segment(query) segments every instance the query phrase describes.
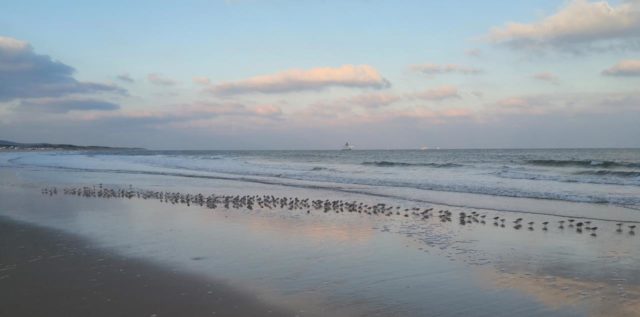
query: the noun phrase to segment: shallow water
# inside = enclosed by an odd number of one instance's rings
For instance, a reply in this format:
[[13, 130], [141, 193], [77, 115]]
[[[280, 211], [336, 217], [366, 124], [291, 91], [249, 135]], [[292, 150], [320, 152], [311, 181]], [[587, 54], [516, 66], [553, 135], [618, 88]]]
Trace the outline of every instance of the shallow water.
[[87, 198], [59, 195], [50, 197], [39, 194], [42, 187], [103, 184], [132, 185], [139, 188], [197, 193], [238, 194], [258, 193], [326, 199], [341, 199], [425, 207], [446, 208], [455, 213], [471, 209], [460, 207], [445, 207], [392, 197], [374, 196], [362, 193], [319, 188], [286, 186], [210, 178], [189, 178], [164, 175], [74, 171], [29, 166], [0, 168], [0, 215], [77, 234], [86, 238], [98, 247], [110, 249], [127, 256], [145, 259], [168, 267], [222, 279], [242, 290], [258, 294], [265, 300], [300, 311], [301, 315], [462, 316], [471, 314], [481, 316], [628, 316], [640, 313], [640, 237], [615, 233], [615, 224], [607, 221], [595, 221], [600, 228], [597, 237], [556, 228], [556, 216], [472, 209], [491, 216], [496, 215], [512, 220], [518, 216], [534, 222], [550, 221], [549, 231], [513, 229], [510, 223], [504, 228], [488, 224], [461, 225], [456, 222], [442, 223], [435, 219], [426, 221], [402, 217], [372, 217], [359, 214], [307, 213], [278, 210], [214, 210], [135, 199], [129, 200]]

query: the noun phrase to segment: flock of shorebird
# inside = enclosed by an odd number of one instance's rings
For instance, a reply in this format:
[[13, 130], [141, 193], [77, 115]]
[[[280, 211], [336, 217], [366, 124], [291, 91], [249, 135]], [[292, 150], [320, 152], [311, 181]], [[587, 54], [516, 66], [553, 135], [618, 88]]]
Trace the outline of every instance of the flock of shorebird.
[[[42, 188], [42, 194], [53, 196], [59, 193], [84, 197], [133, 199], [133, 198], [158, 200], [165, 203], [203, 206], [212, 209], [220, 208], [229, 209], [242, 209], [253, 210], [257, 208], [266, 209], [300, 210], [309, 214], [314, 210], [326, 213], [358, 213], [376, 216], [390, 216], [412, 217], [424, 220], [432, 218], [438, 218], [440, 222], [452, 222], [455, 214], [448, 210], [436, 210], [432, 207], [428, 208], [404, 208], [400, 206], [392, 206], [382, 203], [372, 205], [355, 201], [333, 200], [312, 200], [308, 198], [288, 197], [278, 197], [271, 195], [217, 195], [187, 194], [176, 192], [155, 191], [134, 189], [131, 185], [127, 188], [107, 188], [100, 184], [92, 187], [63, 188], [60, 193], [56, 187]], [[535, 221], [525, 222], [524, 218], [518, 218], [513, 221], [508, 221], [505, 217], [497, 216], [487, 219], [488, 215], [473, 211], [469, 213], [462, 211], [457, 213], [459, 225], [492, 223], [494, 226], [504, 228], [508, 225], [518, 230], [526, 226], [527, 230], [534, 231]], [[565, 218], [556, 222], [559, 230], [574, 229], [576, 233], [589, 232], [591, 236], [596, 237], [598, 228], [589, 220]], [[620, 222], [616, 224], [616, 232], [620, 234], [626, 232], [631, 235], [635, 235], [636, 224]], [[541, 230], [547, 231], [550, 225], [548, 221], [540, 222]]]

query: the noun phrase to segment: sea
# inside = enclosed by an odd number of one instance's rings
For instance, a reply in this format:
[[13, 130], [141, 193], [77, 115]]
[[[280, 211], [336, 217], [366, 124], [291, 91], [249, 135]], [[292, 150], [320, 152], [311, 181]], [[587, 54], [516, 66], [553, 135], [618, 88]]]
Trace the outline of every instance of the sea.
[[624, 218], [636, 218], [640, 210], [640, 149], [463, 149], [443, 150], [315, 150], [303, 151], [161, 151], [145, 150], [6, 152], [0, 155], [0, 164], [15, 167], [47, 168], [73, 171], [174, 176], [189, 178], [231, 179], [259, 183], [360, 193], [419, 202], [428, 202], [455, 206], [542, 213], [579, 215], [583, 211], [592, 218], [607, 218], [612, 214]]

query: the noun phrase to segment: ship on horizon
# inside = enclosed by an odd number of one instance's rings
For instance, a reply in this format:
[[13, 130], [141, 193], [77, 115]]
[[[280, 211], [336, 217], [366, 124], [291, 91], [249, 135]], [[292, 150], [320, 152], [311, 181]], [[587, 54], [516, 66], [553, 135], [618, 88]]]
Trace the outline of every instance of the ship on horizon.
[[353, 146], [348, 143], [350, 142], [346, 142], [342, 149], [342, 151], [348, 151], [353, 150]]

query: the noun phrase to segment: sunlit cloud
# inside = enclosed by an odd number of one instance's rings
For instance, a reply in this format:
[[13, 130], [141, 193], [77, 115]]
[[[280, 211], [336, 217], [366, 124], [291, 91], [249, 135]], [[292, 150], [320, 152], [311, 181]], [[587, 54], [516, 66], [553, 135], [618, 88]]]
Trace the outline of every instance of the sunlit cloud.
[[491, 42], [519, 49], [544, 49], [548, 48], [578, 52], [588, 49], [605, 50], [624, 48], [640, 48], [640, 14], [638, 2], [624, 2], [615, 6], [605, 1], [597, 2], [592, 2], [585, 0], [573, 0], [556, 12], [536, 22], [528, 23], [511, 22], [499, 27], [493, 28], [487, 36]]
[[263, 116], [274, 116], [281, 115], [283, 110], [279, 107], [275, 105], [270, 104], [266, 104], [264, 105], [259, 105], [251, 109], [255, 114]]
[[612, 76], [640, 76], [640, 60], [624, 60], [619, 62], [613, 66], [601, 72], [603, 75]]
[[368, 65], [344, 65], [344, 66], [333, 68], [329, 67], [304, 70], [297, 69], [284, 71], [276, 74], [259, 76], [239, 81], [227, 82], [214, 85], [209, 90], [218, 95], [233, 95], [251, 93], [261, 93], [265, 94], [276, 93], [284, 93], [302, 91], [319, 90], [331, 87], [364, 88], [380, 89], [389, 87], [390, 83], [384, 78], [379, 73], [376, 69]]

